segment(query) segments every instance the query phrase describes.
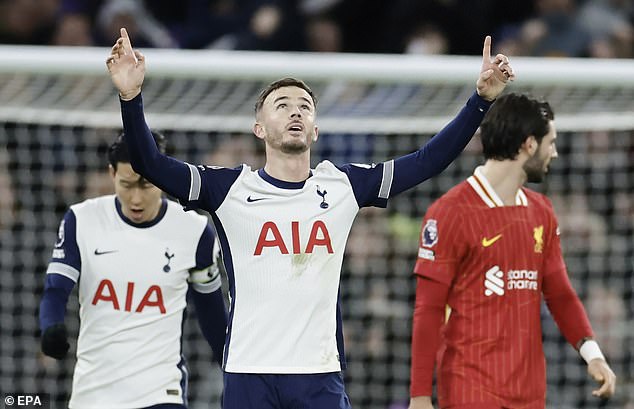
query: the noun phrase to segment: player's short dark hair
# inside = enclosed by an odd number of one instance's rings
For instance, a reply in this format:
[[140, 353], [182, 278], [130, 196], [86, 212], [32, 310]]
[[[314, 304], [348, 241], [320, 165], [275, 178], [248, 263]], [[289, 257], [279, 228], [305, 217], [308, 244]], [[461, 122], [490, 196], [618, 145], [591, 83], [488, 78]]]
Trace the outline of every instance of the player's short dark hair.
[[257, 114], [261, 109], [263, 105], [265, 100], [269, 94], [279, 88], [292, 86], [300, 88], [306, 91], [310, 96], [312, 100], [315, 107], [317, 106], [317, 99], [315, 95], [311, 89], [301, 80], [289, 77], [272, 82], [261, 91], [255, 104], [255, 113]]
[[[108, 148], [107, 155], [109, 164], [116, 170], [118, 163], [130, 163], [130, 157], [127, 145], [123, 139], [125, 133], [121, 133]], [[158, 132], [152, 131], [152, 135], [157, 146], [160, 152], [164, 154], [166, 151], [167, 142], [165, 136]]]
[[554, 113], [548, 102], [535, 99], [523, 94], [510, 93], [499, 97], [488, 112], [480, 126], [484, 158], [498, 160], [515, 159], [519, 153], [522, 144], [531, 134], [540, 143], [549, 130], [549, 121], [554, 120]]

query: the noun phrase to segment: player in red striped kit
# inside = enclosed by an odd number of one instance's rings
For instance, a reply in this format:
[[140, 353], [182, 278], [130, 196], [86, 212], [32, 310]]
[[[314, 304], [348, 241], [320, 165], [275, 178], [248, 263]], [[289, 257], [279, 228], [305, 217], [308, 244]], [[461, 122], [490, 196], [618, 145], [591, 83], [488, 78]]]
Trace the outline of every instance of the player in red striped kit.
[[413, 328], [411, 395], [410, 409], [433, 408], [431, 399], [433, 371], [436, 363], [438, 401], [441, 408], [463, 409], [544, 408], [546, 396], [545, 360], [541, 340], [540, 306], [542, 296], [565, 338], [577, 349], [588, 364], [588, 372], [601, 385], [592, 395], [607, 398], [615, 392], [615, 377], [596, 343], [585, 311], [569, 281], [560, 246], [557, 221], [550, 201], [543, 195], [523, 187], [525, 182], [540, 182], [547, 172], [550, 161], [556, 157], [554, 115], [549, 105], [522, 95], [510, 94], [498, 98], [481, 125], [481, 136], [486, 163], [476, 169], [473, 175], [443, 196], [430, 207], [423, 221], [418, 258], [415, 268], [417, 286]]

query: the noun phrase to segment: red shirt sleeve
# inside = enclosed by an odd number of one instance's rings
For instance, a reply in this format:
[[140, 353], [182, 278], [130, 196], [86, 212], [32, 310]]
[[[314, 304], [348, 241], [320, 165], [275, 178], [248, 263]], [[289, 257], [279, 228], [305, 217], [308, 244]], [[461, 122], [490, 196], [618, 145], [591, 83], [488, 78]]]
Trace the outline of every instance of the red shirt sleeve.
[[432, 384], [435, 359], [440, 343], [440, 330], [445, 320], [445, 311], [449, 290], [449, 285], [423, 277], [418, 277], [417, 281], [416, 298], [413, 322], [411, 372], [410, 394], [412, 397], [432, 395]]
[[451, 204], [441, 198], [430, 207], [423, 221], [419, 243], [418, 258], [413, 272], [418, 276], [413, 323], [411, 375], [410, 393], [412, 397], [421, 396], [431, 396], [435, 360], [440, 344], [440, 332], [445, 320], [445, 311], [449, 293], [464, 247], [462, 236], [460, 217]]
[[592, 328], [584, 308], [569, 280], [561, 249], [559, 229], [553, 212], [551, 216], [551, 225], [546, 256], [544, 260], [545, 270], [542, 290], [547, 305], [560, 330], [568, 342], [575, 348], [578, 342], [585, 337], [593, 336]]
[[454, 278], [457, 266], [465, 249], [462, 228], [461, 217], [454, 207], [441, 198], [431, 206], [423, 220], [419, 242], [418, 256], [414, 271], [417, 275], [430, 278], [436, 281], [450, 285]]

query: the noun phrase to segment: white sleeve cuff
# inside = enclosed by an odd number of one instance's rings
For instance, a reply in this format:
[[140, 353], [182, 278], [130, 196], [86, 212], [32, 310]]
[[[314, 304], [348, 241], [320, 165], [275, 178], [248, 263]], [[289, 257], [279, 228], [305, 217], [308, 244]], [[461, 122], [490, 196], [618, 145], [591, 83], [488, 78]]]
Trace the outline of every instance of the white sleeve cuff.
[[593, 340], [586, 340], [582, 345], [579, 350], [580, 355], [585, 361], [588, 365], [593, 359], [599, 358], [605, 360], [605, 358], [601, 351], [599, 346], [597, 342]]

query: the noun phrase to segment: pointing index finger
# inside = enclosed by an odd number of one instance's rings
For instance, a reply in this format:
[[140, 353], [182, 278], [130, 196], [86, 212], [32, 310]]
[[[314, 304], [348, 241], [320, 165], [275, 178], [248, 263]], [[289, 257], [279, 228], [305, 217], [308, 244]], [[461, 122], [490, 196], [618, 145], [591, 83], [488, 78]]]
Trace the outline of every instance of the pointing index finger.
[[483, 54], [483, 63], [488, 65], [491, 61], [491, 36], [486, 35], [488, 36], [485, 37], [482, 56]]
[[127, 32], [126, 28], [121, 28], [120, 31], [121, 36], [123, 40], [123, 47], [124, 55], [127, 55], [129, 52], [134, 58], [136, 63], [137, 59], [133, 50], [129, 36]]

